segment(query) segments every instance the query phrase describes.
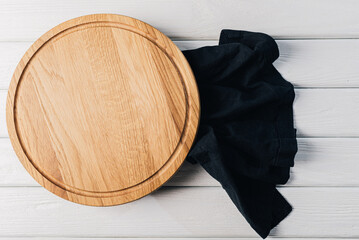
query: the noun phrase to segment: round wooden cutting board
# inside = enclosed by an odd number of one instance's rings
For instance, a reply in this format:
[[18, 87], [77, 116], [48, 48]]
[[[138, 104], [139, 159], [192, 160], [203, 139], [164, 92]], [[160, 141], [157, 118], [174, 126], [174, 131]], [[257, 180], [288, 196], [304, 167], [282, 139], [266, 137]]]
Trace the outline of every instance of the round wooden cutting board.
[[51, 192], [65, 199], [86, 205], [105, 206], [121, 204], [138, 199], [152, 192], [168, 180], [182, 164], [194, 140], [199, 120], [199, 98], [195, 79], [189, 65], [180, 50], [163, 34], [146, 23], [126, 16], [107, 14], [99, 14], [81, 17], [62, 23], [45, 34], [33, 44], [21, 60], [16, 69], [10, 85], [7, 101], [7, 125], [12, 144], [21, 162], [34, 179]]

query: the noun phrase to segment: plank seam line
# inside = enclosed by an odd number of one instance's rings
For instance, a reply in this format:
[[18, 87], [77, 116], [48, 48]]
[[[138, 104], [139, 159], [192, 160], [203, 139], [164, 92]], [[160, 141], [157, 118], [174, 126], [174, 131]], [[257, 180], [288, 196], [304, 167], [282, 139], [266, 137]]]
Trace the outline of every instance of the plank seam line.
[[[46, 239], [50, 238], [55, 239], [130, 239], [137, 240], [146, 239], [150, 240], [163, 239], [176, 239], [180, 240], [185, 239], [196, 239], [200, 240], [211, 239], [225, 239], [232, 240], [237, 239], [241, 240], [250, 239], [258, 239], [258, 237], [248, 236], [243, 235], [239, 237], [202, 237], [204, 236], [198, 237], [139, 237], [117, 236], [89, 236], [83, 235], [84, 236], [59, 235], [39, 235], [41, 236], [35, 235], [0, 235], [0, 238], [10, 239], [12, 238], [17, 239], [21, 238], [22, 239], [32, 238], [39, 239]], [[289, 236], [288, 237], [276, 236], [272, 236], [268, 235], [268, 240], [275, 239], [293, 239], [291, 240], [300, 239], [311, 239], [334, 240], [338, 239], [351, 240], [357, 240], [356, 235], [351, 237], [309, 237], [305, 237], [297, 236], [293, 237]]]
[[[10, 238], [19, 239], [29, 239], [27, 238], [46, 239], [50, 238], [53, 239], [107, 239], [131, 239], [136, 240], [146, 239], [150, 240], [163, 239], [170, 239], [167, 237], [157, 237], [153, 238], [149, 237], [112, 237], [106, 236], [102, 237], [96, 236], [92, 237], [80, 236], [67, 236], [67, 235], [64, 237], [52, 235], [45, 235], [41, 236], [31, 235], [22, 236], [24, 235], [19, 236], [9, 235], [0, 235], [0, 239], [4, 238], [7, 239], [12, 239]], [[333, 240], [338, 239], [353, 240], [357, 240], [356, 238], [348, 237], [299, 237], [288, 237], [272, 236], [268, 236], [268, 240], [275, 239], [293, 239], [291, 240], [300, 239], [320, 239]], [[239, 240], [244, 239], [242, 240], [249, 239], [258, 239], [258, 237], [255, 237], [252, 236], [248, 237], [171, 237], [171, 239], [204, 239], [202, 240], [209, 239], [221, 239], [234, 240], [238, 239]]]
[[[359, 40], [359, 37], [274, 37], [276, 36], [272, 37], [276, 40], [287, 40], [289, 41], [294, 40], [292, 41], [301, 40], [328, 40]], [[219, 41], [219, 38], [191, 38], [171, 37], [172, 36], [168, 37], [173, 41], [181, 41], [185, 42], [186, 41], [190, 42], [211, 41]], [[28, 39], [24, 38], [26, 39], [0, 39], [0, 43], [7, 43], [5, 42], [12, 43], [23, 43], [25, 42], [30, 43], [36, 41], [36, 39]]]
[[[275, 186], [279, 189], [284, 189], [288, 188], [293, 189], [295, 188], [300, 189], [305, 189], [303, 188], [310, 189], [308, 188], [317, 189], [332, 189], [336, 188], [341, 189], [359, 189], [359, 186], [354, 185], [340, 186], [323, 186], [313, 185], [303, 186], [297, 185], [299, 186], [281, 185], [280, 185]], [[167, 186], [162, 186], [158, 189], [162, 189], [169, 188], [167, 189], [180, 188], [206, 188], [210, 189], [215, 188], [223, 188], [220, 186], [187, 186], [165, 185]], [[1, 185], [0, 188], [4, 189], [9, 188], [42, 188], [46, 190], [45, 188], [44, 188], [40, 185], [17, 185], [11, 186]]]

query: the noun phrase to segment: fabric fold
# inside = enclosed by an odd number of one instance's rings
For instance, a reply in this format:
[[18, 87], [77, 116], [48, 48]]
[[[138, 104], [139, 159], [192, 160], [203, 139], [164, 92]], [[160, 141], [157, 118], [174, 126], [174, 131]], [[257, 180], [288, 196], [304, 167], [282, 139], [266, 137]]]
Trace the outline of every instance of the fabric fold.
[[199, 163], [214, 178], [219, 181], [235, 205], [255, 231], [263, 238], [267, 237], [271, 229], [283, 220], [291, 212], [292, 207], [276, 189], [276, 184], [284, 184], [289, 180], [290, 168], [294, 166], [294, 158], [297, 151], [296, 131], [293, 125], [293, 112], [292, 107], [295, 95], [293, 85], [284, 79], [272, 64], [279, 57], [279, 50], [274, 40], [266, 34], [243, 31], [229, 30], [222, 30], [218, 46], [209, 46], [183, 52], [193, 70], [199, 89], [201, 104], [201, 118], [196, 140], [187, 158], [191, 163]]

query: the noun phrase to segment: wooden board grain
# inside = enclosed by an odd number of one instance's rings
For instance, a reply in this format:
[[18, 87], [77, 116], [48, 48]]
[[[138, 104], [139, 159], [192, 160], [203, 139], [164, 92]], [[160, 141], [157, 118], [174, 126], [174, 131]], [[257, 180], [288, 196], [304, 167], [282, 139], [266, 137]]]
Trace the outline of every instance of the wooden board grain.
[[[293, 187], [297, 186], [304, 187], [312, 186], [335, 187], [359, 187], [359, 167], [358, 163], [359, 155], [359, 138], [298, 138], [298, 144], [299, 150], [295, 160], [295, 167], [291, 169], [291, 177], [288, 183], [282, 187]], [[39, 186], [24, 169], [18, 160], [12, 148], [8, 138], [2, 138], [0, 141], [0, 186], [8, 187], [15, 186]], [[215, 180], [199, 165], [195, 165], [185, 162], [178, 171], [164, 186], [219, 186], [219, 183]]]
[[199, 96], [192, 70], [180, 50], [165, 36], [157, 30], [141, 21], [120, 15], [98, 14], [76, 18], [61, 24], [46, 33], [32, 45], [18, 64], [10, 84], [7, 100], [7, 124], [10, 140], [20, 161], [33, 178], [48, 190], [65, 199], [86, 205], [105, 206], [126, 203], [145, 196], [159, 187], [175, 173], [186, 157], [194, 139], [199, 121]]
[[297, 1], [277, 0], [254, 0], [250, 1], [240, 0], [188, 0], [184, 1], [172, 0], [134, 0], [128, 1], [106, 0], [99, 1], [85, 0], [64, 0], [60, 1], [34, 0], [30, 2], [25, 0], [1, 0], [0, 17], [0, 40], [35, 40], [42, 34], [54, 26], [69, 19], [83, 15], [97, 13], [116, 13], [134, 17], [149, 23], [170, 37], [190, 39], [217, 39], [221, 29], [226, 28], [241, 29], [265, 32], [277, 38], [351, 38], [359, 36], [359, 23], [357, 19], [357, 11], [359, 4], [357, 0], [318, 0], [314, 1], [308, 0]]
[[[17, 237], [24, 236], [54, 236], [63, 237], [80, 236], [84, 238], [93, 237], [160, 237], [164, 238], [187, 237], [211, 237], [215, 238], [234, 237], [257, 237], [256, 233], [250, 228], [224, 191], [218, 187], [164, 187], [146, 197], [131, 203], [114, 207], [100, 208], [79, 205], [64, 200], [49, 193], [44, 188], [0, 188], [0, 211], [2, 216], [0, 220], [0, 235]], [[272, 237], [290, 237], [359, 238], [359, 189], [350, 187], [344, 188], [309, 188], [281, 188], [280, 191], [294, 207], [293, 213], [275, 229], [271, 233]]]
[[[359, 62], [359, 39], [347, 39], [335, 40], [321, 39], [319, 40], [276, 40], [280, 50], [280, 57], [274, 64], [281, 74], [297, 88], [344, 88], [359, 87], [359, 69], [357, 66]], [[17, 64], [25, 52], [33, 42], [0, 42], [0, 89], [7, 89], [9, 85], [11, 77]], [[192, 49], [205, 46], [217, 45], [217, 41], [175, 41], [174, 43], [182, 50]]]

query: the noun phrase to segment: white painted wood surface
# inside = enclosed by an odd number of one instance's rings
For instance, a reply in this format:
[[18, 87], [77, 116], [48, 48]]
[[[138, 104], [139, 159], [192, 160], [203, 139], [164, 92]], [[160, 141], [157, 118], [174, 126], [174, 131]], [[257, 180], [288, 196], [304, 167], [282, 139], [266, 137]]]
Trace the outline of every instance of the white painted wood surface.
[[147, 197], [126, 205], [106, 208], [87, 207], [68, 202], [53, 195], [38, 185], [25, 171], [15, 156], [7, 136], [5, 120], [5, 97], [12, 73], [23, 54], [36, 38], [57, 24], [77, 16], [94, 13], [116, 13], [132, 16], [148, 22], [170, 36], [182, 50], [217, 44], [220, 28], [231, 28], [265, 32], [276, 38], [282, 55], [274, 64], [284, 77], [295, 85], [297, 94], [294, 106], [295, 122], [298, 132], [299, 150], [290, 181], [279, 189], [294, 207], [294, 212], [272, 231], [270, 239], [296, 240], [303, 239], [359, 239], [359, 1], [355, 0], [221, 0], [104, 0], [100, 1], [86, 0], [31, 0], [0, 0], [0, 239], [76, 239], [80, 238], [89, 239], [162, 239], [166, 238], [201, 239], [252, 239], [258, 237], [240, 215], [220, 186], [200, 167], [186, 163], [174, 177], [164, 187]]
[[[298, 89], [296, 92], [296, 98], [294, 104], [295, 125], [298, 130], [297, 133], [299, 137], [359, 137], [359, 127], [357, 127], [359, 123], [359, 95], [357, 89]], [[5, 104], [7, 91], [3, 90], [0, 90], [0, 117], [1, 121], [0, 126], [0, 137], [6, 137], [8, 136], [5, 119]]]
[[[327, 186], [334, 187], [345, 187], [350, 186], [355, 187], [359, 187], [359, 166], [358, 162], [359, 156], [359, 138], [298, 138], [298, 144], [299, 150], [295, 160], [295, 166], [291, 172], [292, 176], [287, 184], [281, 187]], [[2, 138], [0, 141], [0, 186], [39, 186], [25, 170], [17, 159], [10, 142], [8, 138]], [[166, 186], [220, 186], [202, 167], [185, 162], [178, 172], [166, 184]]]
[[50, 28], [66, 20], [82, 15], [97, 13], [116, 13], [131, 16], [142, 20], [154, 26], [172, 38], [181, 39], [217, 39], [219, 31], [224, 28], [245, 29], [265, 32], [277, 38], [351, 38], [359, 36], [359, 23], [357, 17], [359, 2], [355, 0], [288, 0], [253, 0], [249, 1], [241, 0], [150, 0], [103, 0], [99, 1], [89, 0], [63, 0], [59, 1], [51, 0], [1, 0], [0, 17], [0, 33], [5, 28], [6, 34], [0, 35], [2, 40], [34, 40]]
[[[220, 187], [164, 187], [148, 196], [130, 204], [105, 208], [84, 206], [69, 202], [51, 194], [43, 188], [10, 188], [2, 187], [0, 191], [0, 211], [2, 215], [0, 219], [0, 228], [3, 235], [29, 236], [57, 236], [66, 237], [71, 236], [94, 237], [162, 237], [166, 238], [183, 237], [253, 237], [257, 236], [237, 211], [233, 203]], [[280, 192], [289, 199], [295, 208], [285, 221], [277, 228], [272, 231], [272, 236], [283, 237], [359, 237], [359, 209], [357, 205], [359, 201], [359, 189], [350, 187], [344, 188], [281, 188]]]
[[[323, 39], [319, 40], [276, 40], [280, 50], [280, 57], [275, 63], [276, 67], [286, 79], [290, 80], [297, 88], [313, 88], [317, 87], [336, 88], [334, 87], [344, 88], [359, 87], [359, 69], [358, 65], [359, 59], [359, 39], [340, 39], [342, 40]], [[13, 72], [18, 62], [26, 50], [31, 46], [32, 42], [0, 42], [0, 89], [7, 89]], [[204, 46], [216, 45], [219, 41], [175, 41], [178, 47], [183, 50], [192, 49]]]

